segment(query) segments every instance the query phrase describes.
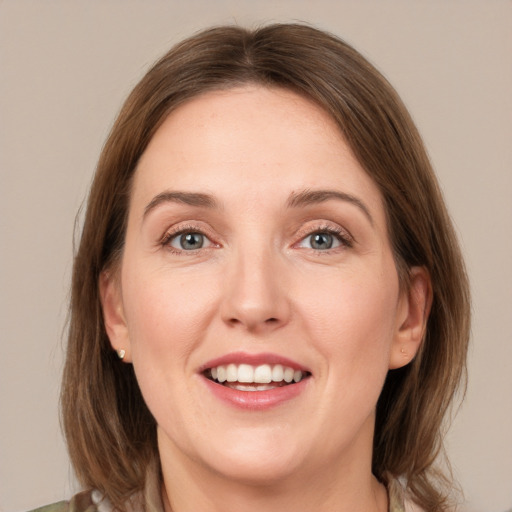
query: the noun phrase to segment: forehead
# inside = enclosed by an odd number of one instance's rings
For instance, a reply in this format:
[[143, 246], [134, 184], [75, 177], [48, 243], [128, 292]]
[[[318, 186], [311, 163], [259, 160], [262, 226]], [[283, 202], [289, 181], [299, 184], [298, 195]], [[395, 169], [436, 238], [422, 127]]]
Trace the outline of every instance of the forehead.
[[147, 201], [164, 189], [195, 190], [228, 197], [271, 198], [280, 190], [287, 198], [290, 192], [311, 189], [340, 188], [345, 192], [361, 195], [376, 208], [381, 208], [380, 194], [373, 181], [362, 168], [346, 142], [338, 126], [329, 114], [312, 101], [289, 90], [256, 86], [243, 87], [206, 93], [180, 106], [167, 117], [153, 137], [141, 158], [135, 174], [133, 194]]

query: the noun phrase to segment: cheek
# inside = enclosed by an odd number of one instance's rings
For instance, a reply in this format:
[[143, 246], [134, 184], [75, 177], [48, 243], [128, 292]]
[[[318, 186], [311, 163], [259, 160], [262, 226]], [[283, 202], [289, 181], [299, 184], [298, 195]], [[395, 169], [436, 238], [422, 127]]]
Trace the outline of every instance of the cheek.
[[132, 354], [133, 365], [140, 388], [148, 407], [159, 424], [165, 424], [168, 431], [175, 433], [188, 430], [183, 419], [175, 414], [175, 404], [183, 404], [183, 397], [188, 397], [187, 379], [196, 369], [191, 363], [191, 354], [202, 343], [210, 321], [213, 302], [212, 292], [200, 283], [204, 280], [199, 276], [195, 278], [180, 276], [178, 272], [170, 272], [159, 270], [153, 273], [132, 272], [125, 281], [127, 285], [123, 287], [123, 294]]
[[[201, 340], [207, 325], [210, 321], [214, 302], [213, 284], [210, 279], [203, 279], [200, 273], [180, 276], [180, 272], [159, 270], [152, 273], [132, 273], [132, 278], [125, 280], [130, 284], [123, 288], [124, 305], [134, 360], [155, 359], [162, 362], [169, 358], [174, 361], [184, 359]], [[210, 283], [207, 287], [204, 283]]]
[[387, 272], [368, 272], [366, 268], [358, 272], [331, 274], [329, 279], [318, 279], [302, 289], [302, 317], [306, 323], [305, 327], [321, 351], [344, 367], [342, 374], [347, 375], [356, 372], [368, 374], [377, 369], [380, 375], [388, 369], [389, 354], [395, 331], [398, 294], [398, 279], [392, 265]]
[[[348, 432], [358, 432], [367, 419], [372, 417], [388, 371], [390, 350], [394, 332], [395, 306], [397, 298], [393, 284], [387, 279], [377, 285], [374, 279], [349, 278], [346, 277], [335, 282], [326, 283], [323, 293], [312, 294], [310, 304], [304, 307], [312, 313], [307, 315], [309, 322], [306, 327], [309, 332], [309, 337], [323, 356], [318, 381], [324, 390], [319, 407], [326, 411], [330, 411], [327, 419], [330, 439], [344, 439]], [[345, 429], [338, 428], [342, 423]]]

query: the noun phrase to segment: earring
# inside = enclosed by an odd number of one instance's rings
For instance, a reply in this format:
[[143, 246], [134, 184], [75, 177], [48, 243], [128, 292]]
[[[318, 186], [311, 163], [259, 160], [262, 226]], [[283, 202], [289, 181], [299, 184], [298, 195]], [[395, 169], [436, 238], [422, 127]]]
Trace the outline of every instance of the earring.
[[402, 347], [401, 348], [401, 352], [402, 354], [406, 354], [406, 350]]
[[120, 349], [116, 350], [117, 355], [120, 360], [123, 360], [125, 356], [126, 352], [124, 349]]

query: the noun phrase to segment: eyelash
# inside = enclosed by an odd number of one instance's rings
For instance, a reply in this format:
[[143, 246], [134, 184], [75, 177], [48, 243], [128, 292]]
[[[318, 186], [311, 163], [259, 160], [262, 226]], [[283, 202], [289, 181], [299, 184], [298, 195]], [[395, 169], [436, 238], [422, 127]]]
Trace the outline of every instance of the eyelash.
[[200, 250], [204, 250], [211, 247], [207, 247], [194, 250], [181, 250], [171, 246], [171, 241], [176, 238], [184, 234], [199, 234], [203, 236], [208, 239], [213, 246], [219, 245], [212, 241], [212, 237], [206, 233], [205, 234], [205, 229], [195, 225], [188, 225], [184, 226], [181, 226], [177, 229], [166, 232], [160, 241], [159, 244], [165, 248], [173, 254], [184, 254], [182, 253], [195, 254]]
[[329, 225], [322, 225], [324, 226], [316, 227], [313, 230], [307, 229], [306, 233], [300, 234], [300, 241], [293, 245], [300, 244], [310, 237], [317, 234], [327, 234], [331, 235], [340, 243], [339, 247], [322, 250], [310, 249], [316, 253], [327, 255], [333, 252], [353, 247], [354, 243], [354, 239], [347, 231], [340, 227]]
[[[331, 235], [340, 243], [339, 247], [332, 248], [321, 250], [310, 248], [311, 251], [320, 254], [329, 254], [344, 248], [352, 248], [354, 244], [354, 240], [350, 234], [345, 230], [339, 227], [335, 227], [331, 225], [324, 225], [310, 229], [306, 229], [303, 233], [299, 233], [300, 240], [292, 245], [296, 246], [306, 240], [307, 238], [317, 234], [327, 234]], [[174, 254], [181, 254], [185, 253], [194, 254], [201, 250], [209, 249], [210, 247], [201, 248], [194, 250], [182, 250], [174, 248], [170, 244], [172, 240], [184, 234], [199, 234], [205, 237], [214, 247], [219, 245], [212, 241], [212, 237], [206, 233], [204, 229], [196, 225], [186, 225], [170, 231], [166, 232], [158, 243]]]

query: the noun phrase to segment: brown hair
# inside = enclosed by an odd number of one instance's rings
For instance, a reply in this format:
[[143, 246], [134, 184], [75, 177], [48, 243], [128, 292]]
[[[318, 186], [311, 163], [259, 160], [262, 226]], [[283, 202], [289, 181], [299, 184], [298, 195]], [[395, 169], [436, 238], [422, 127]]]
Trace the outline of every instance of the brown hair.
[[338, 124], [361, 165], [379, 186], [386, 208], [390, 238], [402, 287], [408, 287], [408, 268], [423, 265], [432, 277], [433, 303], [422, 348], [412, 363], [401, 369], [390, 371], [378, 402], [372, 467], [377, 478], [386, 479], [386, 474], [405, 477], [411, 497], [427, 511], [444, 510], [447, 496], [442, 484], [448, 482], [433, 464], [442, 446], [442, 421], [464, 374], [470, 319], [468, 283], [457, 241], [436, 180], [418, 132], [399, 97], [382, 75], [350, 46], [334, 36], [305, 25], [277, 24], [251, 31], [233, 26], [208, 29], [175, 46], [149, 70], [125, 102], [101, 155], [90, 195], [79, 248], [74, 261], [69, 339], [62, 394], [63, 423], [72, 462], [82, 484], [99, 489], [120, 509], [128, 496], [143, 487], [147, 466], [157, 455], [155, 422], [143, 400], [131, 365], [120, 364], [112, 350], [104, 327], [99, 294], [99, 273], [115, 265], [123, 249], [131, 181], [139, 159], [157, 129], [169, 113], [185, 101], [205, 92], [251, 83], [291, 89], [312, 99], [329, 113]]

